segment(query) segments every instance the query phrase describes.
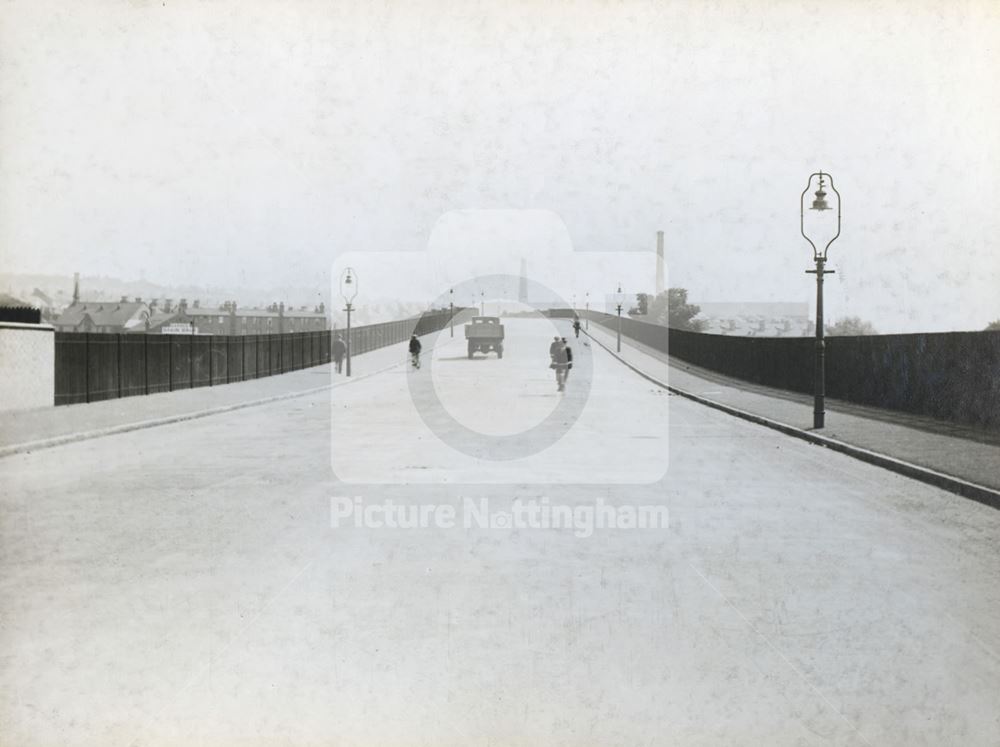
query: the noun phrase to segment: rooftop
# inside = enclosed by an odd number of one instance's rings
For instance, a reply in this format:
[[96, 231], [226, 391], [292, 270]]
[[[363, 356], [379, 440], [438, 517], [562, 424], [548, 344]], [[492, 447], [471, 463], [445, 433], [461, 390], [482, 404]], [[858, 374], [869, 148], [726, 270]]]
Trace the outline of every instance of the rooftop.
[[[81, 301], [66, 308], [59, 316], [54, 325], [60, 327], [75, 327], [86, 317], [90, 318], [93, 323], [98, 326], [115, 326], [119, 327], [134, 326], [145, 322], [145, 313], [148, 307], [145, 303], [124, 301], [120, 302], [106, 301], [93, 302]], [[133, 319], [138, 315], [142, 315], [142, 319]], [[127, 324], [131, 320], [134, 324]]]

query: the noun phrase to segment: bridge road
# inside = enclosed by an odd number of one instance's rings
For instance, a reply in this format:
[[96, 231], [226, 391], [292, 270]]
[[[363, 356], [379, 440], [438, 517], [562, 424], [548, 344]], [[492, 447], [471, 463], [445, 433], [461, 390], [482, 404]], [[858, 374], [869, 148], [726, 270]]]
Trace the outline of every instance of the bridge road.
[[[593, 405], [610, 409], [562, 439], [587, 446], [588, 473], [550, 458], [549, 485], [460, 484], [473, 470], [459, 458], [452, 486], [424, 477], [420, 487], [343, 484], [332, 475], [331, 451], [346, 433], [374, 453], [404, 418], [414, 425], [399, 446], [398, 474], [449, 477], [437, 439], [421, 434], [410, 410], [407, 375], [435, 376], [445, 405], [465, 418], [484, 404], [470, 371], [522, 399], [482, 420], [497, 433], [544, 418], [554, 405], [552, 381], [531, 350], [547, 347], [548, 321], [510, 322], [505, 360], [463, 360], [462, 340], [441, 347], [435, 365], [412, 375], [396, 368], [330, 392], [0, 459], [0, 732], [4, 745], [551, 744], [987, 745], [1000, 741], [995, 704], [1000, 687], [1000, 514], [985, 507], [654, 390], [600, 350], [579, 350], [593, 356]], [[664, 503], [671, 509], [669, 530], [599, 530], [586, 539], [558, 530], [330, 528], [330, 496], [459, 503], [459, 496], [485, 497], [498, 507], [516, 495], [569, 503], [592, 501], [595, 493], [617, 503]], [[652, 471], [662, 402], [669, 401], [669, 471], [658, 485], [584, 486], [565, 482], [568, 472], [624, 479], [629, 470], [601, 466], [627, 434], [636, 468]], [[331, 439], [331, 411], [340, 432]]]

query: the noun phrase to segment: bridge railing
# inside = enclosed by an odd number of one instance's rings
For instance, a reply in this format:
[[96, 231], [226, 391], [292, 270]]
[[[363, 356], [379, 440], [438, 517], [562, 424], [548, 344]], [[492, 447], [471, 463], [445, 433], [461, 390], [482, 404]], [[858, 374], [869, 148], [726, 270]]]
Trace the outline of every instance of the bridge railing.
[[[331, 362], [331, 338], [345, 330], [258, 335], [111, 334], [68, 332], [55, 332], [55, 405], [64, 405], [224, 384], [275, 375]], [[352, 355], [358, 355], [407, 340], [413, 332], [424, 334], [446, 327], [450, 316], [446, 310], [405, 319], [356, 327], [351, 329], [350, 344]]]
[[[826, 392], [829, 398], [1000, 430], [1000, 331], [980, 331], [826, 337]], [[622, 317], [622, 335], [683, 361], [728, 376], [772, 387], [810, 394], [813, 386], [814, 337], [751, 337], [698, 333]], [[613, 332], [617, 329], [617, 316], [593, 311], [580, 313]]]

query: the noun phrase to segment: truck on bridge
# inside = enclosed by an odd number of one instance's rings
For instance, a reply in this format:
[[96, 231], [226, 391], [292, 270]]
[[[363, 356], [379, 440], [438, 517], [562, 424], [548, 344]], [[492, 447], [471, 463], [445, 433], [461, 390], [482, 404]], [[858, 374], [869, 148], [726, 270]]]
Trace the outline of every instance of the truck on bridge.
[[499, 359], [503, 357], [504, 326], [497, 317], [478, 316], [473, 318], [469, 324], [465, 325], [465, 336], [467, 340], [468, 356], [470, 360], [476, 352], [481, 351], [487, 353], [492, 350], [496, 352]]

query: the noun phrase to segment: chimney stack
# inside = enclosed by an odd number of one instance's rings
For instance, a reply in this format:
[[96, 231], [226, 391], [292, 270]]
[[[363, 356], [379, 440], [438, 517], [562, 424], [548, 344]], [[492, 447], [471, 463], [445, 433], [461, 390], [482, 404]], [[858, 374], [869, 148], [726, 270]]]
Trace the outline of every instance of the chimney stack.
[[656, 295], [663, 293], [665, 289], [664, 274], [664, 231], [657, 231], [656, 267], [655, 290]]

